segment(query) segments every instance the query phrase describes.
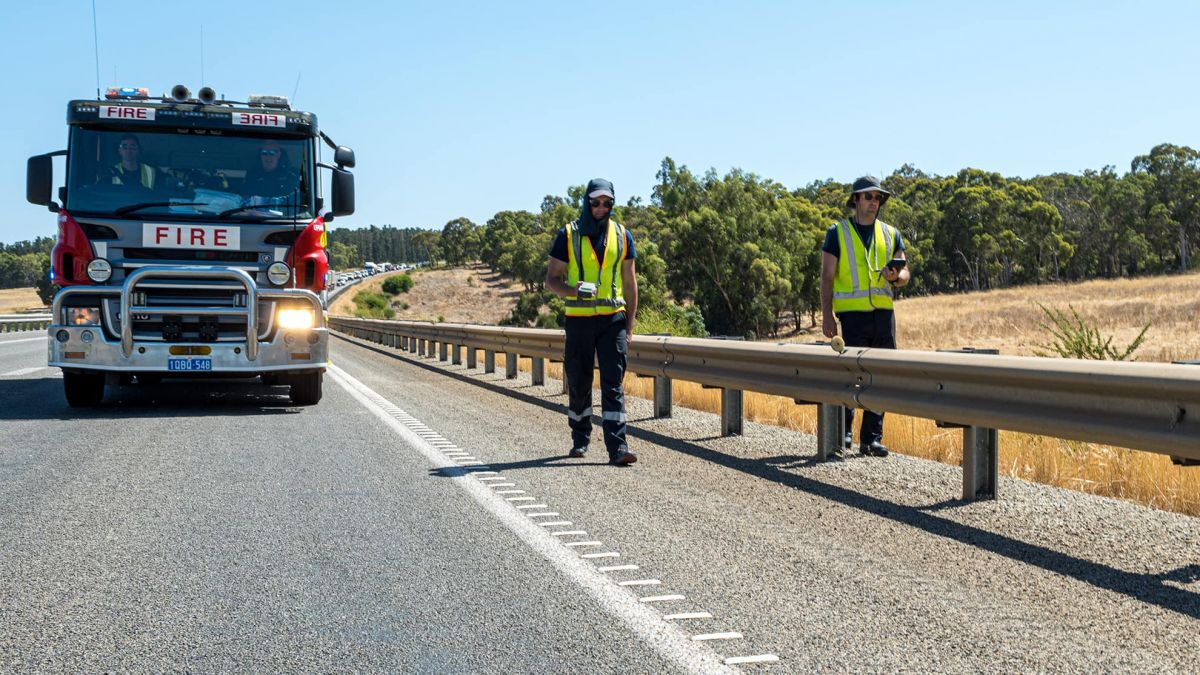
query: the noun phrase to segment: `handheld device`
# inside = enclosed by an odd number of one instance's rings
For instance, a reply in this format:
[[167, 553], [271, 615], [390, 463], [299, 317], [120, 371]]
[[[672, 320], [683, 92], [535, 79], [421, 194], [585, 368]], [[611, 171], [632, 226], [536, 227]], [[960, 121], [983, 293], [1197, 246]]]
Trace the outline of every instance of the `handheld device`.
[[900, 258], [892, 258], [885, 266], [896, 271], [898, 271], [906, 267], [907, 262], [906, 259]]
[[581, 282], [577, 288], [577, 296], [581, 299], [590, 299], [594, 297], [597, 289], [597, 284], [590, 282]]

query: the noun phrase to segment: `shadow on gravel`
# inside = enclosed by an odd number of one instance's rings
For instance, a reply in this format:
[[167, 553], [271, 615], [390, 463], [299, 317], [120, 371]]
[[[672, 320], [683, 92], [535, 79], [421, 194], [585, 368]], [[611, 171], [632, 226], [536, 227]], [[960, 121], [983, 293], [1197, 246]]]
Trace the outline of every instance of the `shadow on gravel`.
[[433, 477], [458, 477], [471, 472], [481, 470], [494, 471], [498, 473], [523, 469], [546, 468], [574, 468], [594, 466], [608, 466], [607, 455], [602, 449], [598, 452], [591, 450], [587, 457], [579, 459], [571, 458], [566, 455], [554, 456], [516, 462], [490, 462], [484, 467], [461, 467], [455, 466], [429, 469], [429, 475]]
[[[952, 500], [935, 505], [929, 509], [900, 505], [859, 492], [813, 479], [781, 468], [799, 469], [818, 465], [814, 458], [792, 455], [753, 459], [740, 458], [647, 430], [630, 427], [628, 434], [657, 445], [763, 479], [772, 481], [889, 520], [1059, 574], [1196, 619], [1200, 619], [1200, 594], [1173, 586], [1167, 582], [1186, 584], [1200, 576], [1200, 565], [1188, 566], [1167, 574], [1145, 574], [1129, 572], [944, 518], [927, 512], [969, 503], [961, 500]], [[334, 334], [350, 343], [412, 364], [546, 409], [564, 412], [565, 406], [485, 381], [464, 372], [449, 371], [410, 357], [407, 353], [350, 340], [339, 334]], [[544, 458], [504, 465], [508, 470], [544, 466], [560, 458]], [[502, 470], [501, 465], [491, 464], [491, 470]]]
[[57, 378], [38, 378], [25, 380], [15, 379], [0, 382], [6, 404], [0, 407], [0, 420], [52, 420], [146, 418], [165, 417], [219, 417], [297, 414], [304, 409], [291, 405], [288, 387], [269, 387], [253, 381], [208, 379], [204, 380], [168, 380], [156, 385], [126, 385], [106, 387], [104, 398], [100, 405], [93, 408], [72, 408], [66, 403], [61, 380]]

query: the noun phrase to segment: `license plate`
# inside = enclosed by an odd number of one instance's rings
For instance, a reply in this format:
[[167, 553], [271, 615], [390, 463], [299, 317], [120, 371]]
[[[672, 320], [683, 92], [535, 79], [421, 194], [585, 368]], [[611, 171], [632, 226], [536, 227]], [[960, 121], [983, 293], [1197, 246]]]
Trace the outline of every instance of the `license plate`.
[[185, 358], [168, 358], [168, 371], [174, 371], [195, 372], [212, 370], [212, 359], [208, 357], [193, 357]]

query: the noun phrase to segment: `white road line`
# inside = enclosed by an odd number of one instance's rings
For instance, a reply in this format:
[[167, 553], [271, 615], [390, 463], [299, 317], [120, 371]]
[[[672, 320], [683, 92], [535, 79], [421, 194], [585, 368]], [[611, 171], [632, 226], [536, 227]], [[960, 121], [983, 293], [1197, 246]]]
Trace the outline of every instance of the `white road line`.
[[470, 473], [469, 475], [477, 476], [498, 475], [498, 473], [494, 471], [486, 470], [478, 470], [474, 468], [468, 468], [464, 470]]
[[[547, 508], [547, 504], [526, 504], [524, 505], [519, 505], [515, 508], [525, 510], [526, 509]], [[530, 514], [530, 517], [534, 517], [538, 515], [550, 515], [552, 514]], [[558, 515], [557, 512], [551, 515]]]
[[692, 637], [692, 641], [723, 640], [740, 639], [744, 638], [742, 634], [738, 632], [724, 632], [720, 633], [713, 633], [696, 635]]
[[515, 489], [510, 490], [499, 490], [495, 491], [495, 494], [525, 494], [526, 490]]
[[[507, 487], [515, 487], [516, 483], [492, 483], [488, 486], [494, 488]], [[498, 480], [503, 480], [502, 478]]]
[[502, 481], [507, 479], [499, 476], [487, 476], [489, 477], [483, 477], [477, 480], [485, 482], [490, 481]]
[[608, 566], [598, 567], [598, 572], [605, 573], [616, 571], [621, 571], [638, 570], [639, 566], [635, 564], [625, 564], [623, 565]]
[[33, 367], [20, 369], [0, 374], [0, 377], [18, 377], [50, 368], [47, 366], [40, 366], [38, 367]]
[[581, 541], [565, 542], [564, 545], [568, 547], [586, 547], [601, 546], [602, 542], [592, 540], [594, 541]]
[[[643, 603], [627, 589], [620, 587], [591, 564], [586, 559], [621, 556], [616, 552], [591, 553], [578, 556], [530, 519], [524, 516], [483, 484], [469, 478], [465, 475], [453, 477], [453, 482], [535, 552], [542, 556], [582, 590], [593, 598], [604, 611], [625, 624], [635, 635], [665, 658], [688, 672], [709, 672], [732, 673], [738, 672], [723, 664], [723, 658], [705, 644], [692, 641], [688, 633], [675, 624], [664, 620], [661, 614]], [[329, 377], [422, 455], [437, 469], [456, 468], [443, 455], [382, 407], [391, 403], [334, 364], [328, 366]], [[507, 499], [533, 499], [517, 497]]]
[[[550, 517], [555, 517], [561, 515], [557, 512], [543, 512], [545, 513], [527, 514], [529, 518]], [[531, 508], [537, 505], [527, 505]], [[521, 505], [516, 508], [523, 508]], [[544, 505], [541, 506], [544, 507]]]
[[565, 530], [563, 531], [552, 532], [551, 536], [557, 537], [570, 536], [576, 536], [587, 535], [587, 532], [583, 530]]
[[659, 585], [663, 582], [657, 579], [643, 579], [639, 580], [631, 580], [619, 582], [619, 586], [638, 586]]
[[676, 594], [671, 594], [669, 595], [649, 596], [640, 598], [640, 602], [645, 603], [665, 602], [674, 601], [678, 601], [686, 599], [685, 596]]
[[569, 525], [573, 524], [572, 521], [566, 520], [561, 520], [557, 521], [551, 521], [539, 523], [541, 527], [553, 527], [560, 526]]
[[779, 661], [779, 657], [774, 654], [762, 654], [760, 655], [735, 657], [725, 658], [724, 663], [728, 665], [735, 665], [759, 663], [771, 663]]
[[683, 613], [679, 613], [666, 615], [664, 618], [667, 620], [699, 619], [709, 619], [713, 618], [713, 615], [707, 612], [687, 612]]
[[530, 501], [535, 501], [536, 498], [532, 497], [525, 496], [523, 497], [508, 497], [504, 498], [507, 502]]

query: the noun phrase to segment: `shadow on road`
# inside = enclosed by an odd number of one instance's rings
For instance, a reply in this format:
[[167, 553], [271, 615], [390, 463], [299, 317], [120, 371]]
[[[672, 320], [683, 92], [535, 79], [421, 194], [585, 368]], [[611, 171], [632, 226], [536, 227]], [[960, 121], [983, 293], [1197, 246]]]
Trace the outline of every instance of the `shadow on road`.
[[297, 414], [304, 409], [291, 405], [288, 387], [268, 387], [255, 380], [167, 380], [155, 385], [111, 385], [106, 387], [103, 402], [94, 408], [72, 408], [66, 403], [61, 379], [42, 377], [27, 379], [7, 379], [0, 381], [0, 387], [5, 403], [0, 409], [0, 420], [59, 420], [176, 417], [213, 417]]
[[[1130, 572], [938, 516], [931, 512], [970, 503], [962, 500], [951, 500], [926, 507], [901, 505], [805, 476], [802, 472], [818, 465], [813, 456], [790, 455], [750, 459], [733, 456], [706, 448], [690, 441], [676, 439], [648, 430], [630, 427], [629, 435], [663, 447], [749, 475], [779, 483], [851, 508], [1062, 575], [1200, 620], [1200, 594], [1167, 583], [1187, 583], [1200, 577], [1200, 566], [1190, 566], [1165, 575]], [[406, 353], [350, 339], [335, 333], [336, 337], [368, 350], [547, 409], [565, 413], [565, 405], [482, 380], [465, 372], [455, 372], [411, 357]], [[489, 464], [496, 471], [557, 465], [561, 456], [504, 464]]]

